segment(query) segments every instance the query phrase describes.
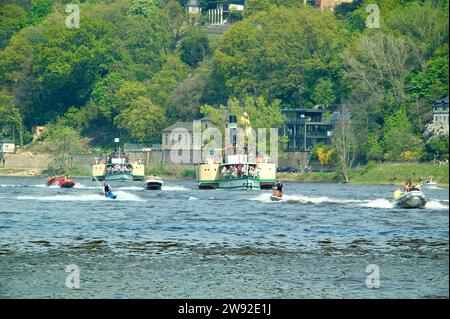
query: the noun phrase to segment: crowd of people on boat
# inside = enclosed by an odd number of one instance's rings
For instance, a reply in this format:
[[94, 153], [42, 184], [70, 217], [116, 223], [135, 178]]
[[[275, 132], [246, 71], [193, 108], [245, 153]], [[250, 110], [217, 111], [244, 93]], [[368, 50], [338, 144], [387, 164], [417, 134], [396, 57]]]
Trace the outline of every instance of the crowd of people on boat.
[[121, 165], [117, 164], [117, 165], [107, 167], [107, 174], [110, 175], [126, 174], [130, 174], [132, 171], [132, 166], [128, 165]]
[[238, 164], [240, 165], [237, 165], [223, 166], [221, 173], [223, 178], [230, 178], [228, 179], [237, 178], [258, 178], [259, 176], [259, 170], [260, 169], [255, 166]]

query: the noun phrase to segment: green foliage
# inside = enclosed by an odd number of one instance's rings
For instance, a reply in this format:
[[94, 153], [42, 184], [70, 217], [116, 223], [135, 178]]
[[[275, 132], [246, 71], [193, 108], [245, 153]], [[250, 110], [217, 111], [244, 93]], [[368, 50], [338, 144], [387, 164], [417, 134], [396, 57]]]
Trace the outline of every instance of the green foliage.
[[405, 153], [407, 152], [420, 153], [420, 139], [412, 133], [412, 127], [404, 108], [400, 108], [386, 118], [386, 124], [383, 141], [387, 151], [385, 155], [387, 159], [396, 161], [405, 159]]
[[327, 107], [330, 106], [335, 103], [336, 99], [336, 98], [333, 87], [333, 83], [328, 79], [319, 79], [314, 89], [311, 97], [312, 97], [313, 102], [317, 105], [322, 105]]
[[0, 136], [4, 136], [10, 138], [14, 135], [18, 137], [21, 145], [23, 145], [23, 122], [22, 115], [20, 111], [13, 101], [13, 97], [4, 90], [0, 91]]
[[157, 165], [156, 165], [150, 168], [147, 168], [145, 172], [146, 175], [161, 176], [168, 176], [172, 174], [171, 170], [170, 170], [165, 166], [161, 164]]
[[185, 64], [176, 56], [170, 55], [167, 60], [162, 69], [157, 73], [154, 76], [147, 86], [149, 96], [153, 102], [166, 110], [170, 115], [171, 101], [171, 94], [187, 76], [191, 70], [189, 66]]
[[159, 7], [159, 1], [157, 0], [133, 0], [132, 4], [131, 5], [128, 9], [128, 13], [131, 14], [141, 16], [147, 18], [149, 18], [156, 14], [156, 11]]
[[426, 144], [426, 149], [428, 154], [430, 154], [430, 156], [426, 159], [433, 159], [435, 154], [437, 155], [437, 159], [441, 160], [444, 159], [448, 159], [449, 149], [449, 137], [448, 135], [446, 136], [441, 136], [433, 138], [429, 141]]
[[188, 178], [195, 178], [196, 176], [196, 169], [194, 168], [183, 168], [179, 174], [181, 177]]
[[382, 160], [384, 156], [384, 151], [382, 146], [376, 134], [372, 133], [368, 135], [367, 141], [367, 145], [366, 156], [368, 160], [372, 160], [377, 161]]
[[0, 7], [0, 50], [4, 48], [7, 44], [11, 36], [21, 28], [21, 23], [25, 17], [26, 13], [23, 8], [14, 4], [8, 4]]
[[341, 23], [336, 20], [331, 13], [302, 6], [298, 8], [292, 8], [274, 7], [268, 12], [254, 14], [236, 25], [221, 37], [218, 41], [213, 59], [215, 72], [222, 75], [225, 86], [230, 90], [231, 96], [241, 97], [246, 95], [263, 96], [269, 100], [280, 99], [285, 105], [296, 106], [312, 101], [312, 89], [316, 87], [320, 79], [327, 78], [334, 83], [334, 95], [337, 100], [345, 94], [346, 89], [340, 74], [341, 64], [338, 54], [348, 39], [347, 34]]
[[97, 81], [93, 89], [92, 96], [92, 100], [100, 112], [105, 118], [109, 119], [113, 119], [118, 113], [117, 108], [121, 107], [120, 103], [118, 100], [117, 94], [122, 87], [126, 82], [125, 78], [119, 73], [113, 72], [104, 78]]
[[67, 174], [69, 170], [73, 167], [73, 155], [76, 154], [82, 153], [85, 148], [85, 146], [78, 131], [72, 128], [58, 123], [49, 127], [48, 133], [44, 141], [45, 150], [53, 155], [53, 159], [50, 163], [45, 172], [46, 174], [53, 175]]
[[160, 141], [160, 131], [165, 123], [165, 117], [164, 110], [152, 103], [148, 98], [141, 96], [137, 97], [137, 98], [130, 100], [127, 108], [123, 109], [115, 119], [115, 123], [126, 130], [133, 141], [144, 142], [155, 142]]
[[27, 14], [25, 19], [22, 23], [22, 27], [33, 26], [34, 26], [42, 22], [53, 10], [53, 8], [54, 0], [33, 0], [30, 8]]
[[[33, 0], [28, 8], [28, 1], [16, 0], [0, 6], [0, 82], [1, 92], [0, 119], [3, 136], [14, 134], [24, 140], [30, 140], [32, 126], [52, 123], [72, 129], [96, 143], [110, 143], [113, 134], [128, 140], [146, 142], [159, 141], [162, 126], [176, 121], [197, 119], [203, 113], [208, 114], [222, 127], [225, 114], [235, 113], [243, 127], [280, 127], [283, 121], [278, 108], [326, 106], [329, 115], [341, 103], [347, 105], [351, 113], [359, 160], [404, 159], [420, 158], [429, 160], [437, 150], [448, 154], [442, 139], [429, 139], [429, 134], [422, 134], [430, 121], [431, 101], [448, 96], [448, 1], [414, 0], [356, 0], [338, 5], [333, 12], [305, 6], [298, 0], [248, 0], [244, 20], [233, 25], [226, 33], [209, 42], [207, 33], [193, 22], [186, 13], [186, 0], [102, 0], [78, 1], [82, 15], [80, 29], [68, 29], [64, 22], [66, 15], [63, 8], [67, 1]], [[365, 25], [368, 3], [377, 3], [381, 10], [381, 29], [367, 29]], [[201, 0], [202, 8], [215, 1]]]
[[209, 55], [210, 51], [208, 39], [206, 32], [199, 28], [194, 28], [180, 41], [181, 60], [188, 65], [192, 67], [196, 67], [205, 57]]

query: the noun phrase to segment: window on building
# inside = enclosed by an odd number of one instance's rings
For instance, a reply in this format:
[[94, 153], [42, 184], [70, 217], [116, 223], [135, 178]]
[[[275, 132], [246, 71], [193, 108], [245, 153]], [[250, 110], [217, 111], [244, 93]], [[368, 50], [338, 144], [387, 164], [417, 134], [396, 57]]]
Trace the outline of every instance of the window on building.
[[164, 142], [166, 146], [168, 143], [168, 134], [165, 134], [165, 142]]
[[174, 145], [175, 143], [174, 135], [172, 133], [171, 135], [171, 144]]
[[180, 133], [178, 136], [178, 142], [182, 142], [182, 136]]

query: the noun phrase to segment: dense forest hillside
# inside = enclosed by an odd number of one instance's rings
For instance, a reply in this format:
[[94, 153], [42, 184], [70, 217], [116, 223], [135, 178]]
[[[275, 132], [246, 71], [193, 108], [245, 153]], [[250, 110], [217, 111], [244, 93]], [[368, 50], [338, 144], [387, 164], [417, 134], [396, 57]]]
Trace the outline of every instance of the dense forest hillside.
[[[428, 160], [436, 153], [448, 157], [448, 132], [431, 126], [431, 103], [448, 95], [448, 1], [414, 0], [359, 0], [337, 6], [334, 11], [304, 6], [301, 0], [248, 0], [242, 21], [236, 23], [221, 36], [210, 37], [203, 26], [204, 21], [188, 16], [186, 1], [168, 0], [88, 0], [84, 1], [30, 0], [0, 0], [0, 138], [15, 136], [20, 145], [31, 143], [33, 126], [49, 126], [48, 139], [64, 133], [72, 138], [87, 137], [92, 145], [108, 145], [117, 134], [128, 142], [159, 143], [161, 129], [180, 120], [191, 120], [220, 109], [234, 108], [253, 115], [255, 124], [266, 118], [268, 127], [282, 123], [280, 108], [324, 106], [330, 113], [336, 110], [348, 110], [353, 116], [355, 143], [359, 160]], [[70, 3], [78, 4], [80, 9], [80, 28], [67, 28], [65, 7]], [[380, 9], [380, 28], [366, 28], [368, 3], [377, 3]], [[203, 7], [214, 1], [200, 1]]]

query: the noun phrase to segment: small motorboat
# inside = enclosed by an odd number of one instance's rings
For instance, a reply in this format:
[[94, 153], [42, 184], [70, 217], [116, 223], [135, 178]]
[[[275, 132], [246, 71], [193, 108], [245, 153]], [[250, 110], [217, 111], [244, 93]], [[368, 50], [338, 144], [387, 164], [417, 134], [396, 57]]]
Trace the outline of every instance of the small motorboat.
[[437, 187], [437, 183], [433, 178], [429, 178], [423, 182], [422, 185], [424, 188], [431, 189], [435, 189], [439, 187]]
[[59, 187], [62, 188], [72, 188], [75, 186], [76, 182], [74, 182], [74, 181], [64, 177], [59, 178], [57, 177], [49, 177], [47, 180], [47, 186], [50, 186], [54, 184], [54, 183], [58, 183]]
[[144, 183], [144, 188], [147, 190], [161, 190], [163, 183], [162, 179], [159, 177], [152, 176], [148, 178], [147, 178]]
[[409, 209], [414, 208], [424, 208], [424, 207], [428, 201], [428, 196], [421, 191], [415, 190], [404, 193], [398, 190], [394, 194], [394, 199], [391, 201], [394, 207], [399, 208], [405, 208]]
[[59, 185], [59, 178], [57, 177], [48, 177], [47, 180], [47, 184], [45, 185], [50, 186], [54, 184], [54, 183], [58, 182]]
[[62, 188], [72, 188], [74, 187], [76, 183], [73, 181], [69, 179], [67, 179], [63, 178], [65, 179], [60, 179], [59, 183], [59, 187]]

